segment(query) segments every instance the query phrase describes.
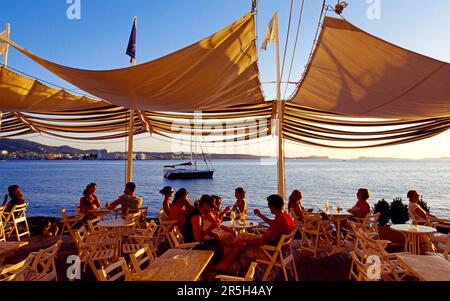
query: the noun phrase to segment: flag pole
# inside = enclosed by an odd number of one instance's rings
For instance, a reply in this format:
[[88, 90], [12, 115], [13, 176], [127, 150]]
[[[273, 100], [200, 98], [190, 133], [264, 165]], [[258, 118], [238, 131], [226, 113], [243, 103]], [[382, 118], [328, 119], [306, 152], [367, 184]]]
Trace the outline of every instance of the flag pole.
[[[127, 182], [132, 182], [133, 180], [133, 159], [134, 137], [134, 109], [130, 109], [129, 126], [128, 148], [128, 152], [127, 171]], [[136, 58], [132, 58], [131, 62], [132, 66], [136, 66]], [[133, 19], [133, 22], [134, 26], [137, 26], [137, 19], [136, 15]]]
[[277, 165], [278, 177], [278, 194], [284, 199], [286, 195], [285, 190], [285, 153], [284, 148], [283, 125], [284, 105], [281, 96], [281, 81], [280, 58], [280, 48], [279, 35], [278, 16], [278, 12], [276, 12], [276, 16], [274, 24], [276, 32], [276, 49], [277, 71], [277, 97], [276, 101], [277, 107], [277, 120], [278, 153], [277, 151], [278, 159]]
[[[9, 44], [6, 43], [5, 52], [4, 50], [3, 57], [3, 64], [6, 68], [8, 61], [8, 56]], [[10, 38], [10, 23], [7, 23], [6, 26], [6, 36], [9, 41]]]
[[[9, 45], [8, 43], [4, 43], [6, 44], [5, 49], [3, 53], [3, 63], [4, 67], [6, 67], [8, 63], [8, 55]], [[7, 23], [6, 26], [6, 37], [9, 41], [10, 37], [10, 23]], [[3, 116], [3, 112], [1, 110], [0, 113], [0, 131], [1, 133], [2, 120]]]

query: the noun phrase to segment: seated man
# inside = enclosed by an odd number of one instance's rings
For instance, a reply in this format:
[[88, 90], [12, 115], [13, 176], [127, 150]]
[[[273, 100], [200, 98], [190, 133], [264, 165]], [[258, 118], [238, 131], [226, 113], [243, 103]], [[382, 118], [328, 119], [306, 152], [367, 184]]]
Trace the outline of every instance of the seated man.
[[[270, 211], [275, 215], [275, 219], [271, 220], [267, 218], [257, 209], [253, 212], [270, 225], [269, 227], [263, 235], [254, 235], [250, 234], [240, 235], [233, 244], [231, 250], [226, 250], [223, 260], [216, 266], [214, 268], [221, 271], [229, 271], [234, 261], [238, 256], [242, 259], [251, 258], [258, 258], [267, 259], [266, 255], [260, 247], [267, 244], [269, 245], [276, 246], [283, 235], [291, 235], [295, 228], [294, 222], [291, 216], [285, 212], [285, 203], [282, 197], [278, 195], [272, 195], [267, 198]], [[248, 263], [247, 259], [244, 263]]]
[[409, 202], [408, 210], [411, 217], [413, 221], [417, 222], [420, 224], [426, 224], [427, 220], [431, 218], [432, 219], [436, 217], [426, 212], [419, 204], [419, 198], [420, 196], [416, 190], [410, 190], [407, 194], [410, 204]]
[[135, 195], [136, 185], [135, 183], [131, 182], [127, 183], [125, 187], [124, 194], [121, 196], [108, 207], [111, 210], [113, 210], [120, 205], [121, 205], [121, 211], [122, 217], [125, 217], [127, 213], [128, 209], [138, 209], [142, 207], [143, 199]]

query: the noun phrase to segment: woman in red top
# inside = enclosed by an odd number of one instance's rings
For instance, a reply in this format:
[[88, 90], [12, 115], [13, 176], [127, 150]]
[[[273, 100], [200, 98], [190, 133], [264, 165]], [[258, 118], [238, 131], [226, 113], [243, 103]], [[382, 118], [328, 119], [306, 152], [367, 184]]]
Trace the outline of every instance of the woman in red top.
[[191, 204], [188, 198], [189, 192], [184, 188], [180, 188], [176, 193], [173, 200], [167, 220], [172, 221], [177, 221], [177, 225], [180, 231], [183, 232], [184, 226], [186, 219], [187, 214], [193, 211], [194, 207]]
[[358, 190], [357, 197], [358, 200], [356, 204], [352, 208], [347, 211], [351, 213], [356, 217], [359, 218], [365, 218], [367, 214], [371, 213], [370, 212], [370, 205], [368, 201], [370, 197], [370, 195], [368, 189], [362, 188]]
[[95, 195], [96, 189], [97, 191], [97, 185], [94, 183], [90, 183], [92, 184], [87, 185], [86, 189], [83, 192], [83, 197], [80, 198], [80, 212], [85, 214], [87, 219], [91, 220], [97, 218], [95, 217], [97, 216], [89, 211], [94, 210], [100, 207], [100, 202], [99, 198]]

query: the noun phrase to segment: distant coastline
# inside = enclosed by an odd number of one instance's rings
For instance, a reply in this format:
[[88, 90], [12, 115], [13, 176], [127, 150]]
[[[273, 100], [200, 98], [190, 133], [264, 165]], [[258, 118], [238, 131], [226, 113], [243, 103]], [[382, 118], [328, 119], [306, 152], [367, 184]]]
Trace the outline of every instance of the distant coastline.
[[[17, 139], [0, 139], [0, 160], [12, 161], [25, 160], [91, 160], [120, 161], [127, 160], [127, 152], [110, 152], [105, 149], [80, 150], [69, 146], [61, 146], [57, 147], [49, 146], [27, 140]], [[156, 152], [135, 152], [133, 156], [135, 160], [165, 160], [169, 161], [186, 160], [190, 159], [190, 153]], [[309, 156], [305, 157], [287, 157], [286, 160], [333, 160], [344, 161], [367, 160], [432, 160], [441, 161], [450, 160], [450, 157], [414, 159], [381, 157], [361, 157], [349, 159], [337, 159], [326, 156]], [[213, 153], [208, 155], [213, 160], [249, 160], [272, 159], [272, 157], [244, 154], [217, 154]]]

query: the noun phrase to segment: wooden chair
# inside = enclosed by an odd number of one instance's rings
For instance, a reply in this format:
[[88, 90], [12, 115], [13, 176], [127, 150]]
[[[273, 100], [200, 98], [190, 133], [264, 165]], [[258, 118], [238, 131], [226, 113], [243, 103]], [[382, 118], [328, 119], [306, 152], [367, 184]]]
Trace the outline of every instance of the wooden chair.
[[180, 249], [192, 249], [200, 244], [199, 242], [187, 243], [184, 242], [184, 240], [183, 236], [181, 232], [178, 228], [177, 226], [174, 226], [170, 232], [169, 235], [169, 243], [171, 247], [171, 248]]
[[294, 221], [294, 223], [296, 227], [296, 231], [299, 231], [301, 234], [301, 230], [303, 226], [303, 216], [299, 217], [291, 207], [290, 213]]
[[107, 266], [106, 268], [102, 267], [94, 272], [98, 281], [116, 281], [121, 279], [125, 281], [129, 281], [131, 279], [131, 275], [127, 264], [124, 258], [120, 257], [118, 261]]
[[41, 250], [37, 252], [29, 253], [35, 257], [30, 268], [30, 272], [25, 278], [26, 281], [51, 281], [55, 280], [58, 281], [55, 259], [63, 240], [59, 240], [56, 244], [46, 249]]
[[88, 232], [84, 226], [76, 231], [73, 231], [73, 236], [75, 244], [78, 250], [78, 255], [80, 259], [84, 264], [83, 272], [88, 264], [95, 274], [96, 270], [97, 272], [96, 263], [98, 263], [104, 266], [108, 265], [110, 261], [118, 258], [118, 252], [117, 248], [118, 243], [117, 241], [107, 236], [103, 237], [93, 237], [89, 238]]
[[140, 249], [148, 246], [150, 250], [155, 258], [157, 257], [156, 250], [154, 242], [154, 237], [158, 229], [158, 225], [152, 219], [148, 224], [146, 229], [130, 229], [127, 234], [127, 242], [122, 245], [122, 254], [129, 254], [134, 253]]
[[62, 209], [61, 212], [62, 218], [61, 223], [63, 223], [63, 227], [61, 231], [60, 238], [61, 236], [61, 239], [65, 232], [65, 230], [68, 231], [71, 236], [75, 226], [81, 221], [83, 220], [84, 216], [84, 214], [78, 213], [77, 215], [73, 216], [68, 216], [66, 210], [67, 209]]
[[376, 281], [379, 279], [374, 279], [374, 277], [370, 277], [367, 273], [368, 272], [371, 265], [372, 264], [367, 264], [360, 260], [359, 256], [356, 255], [354, 251], [351, 251], [350, 254], [351, 259], [355, 266], [357, 271], [355, 274], [356, 278], [354, 279], [357, 281]]
[[[3, 211], [4, 223], [4, 227], [8, 229], [6, 235], [7, 239], [11, 236], [14, 231], [19, 242], [22, 236], [26, 235], [31, 236], [29, 230], [28, 224], [26, 216], [26, 210], [29, 203], [28, 202], [23, 204], [14, 206], [11, 211], [7, 213]], [[24, 227], [23, 231], [21, 228]]]
[[316, 258], [320, 247], [321, 250], [332, 249], [332, 244], [329, 238], [331, 235], [330, 229], [331, 225], [330, 221], [323, 221], [321, 216], [319, 214], [311, 212], [304, 212], [303, 227], [300, 228], [302, 238], [299, 251], [301, 252], [304, 250], [313, 253], [313, 257]]
[[[127, 219], [135, 221], [139, 227], [140, 228], [146, 228], [147, 226], [147, 222], [148, 208], [150, 207], [143, 207], [136, 209], [132, 209], [128, 208], [126, 213]], [[136, 217], [139, 212], [139, 219], [133, 219], [134, 218], [132, 216], [136, 215]]]
[[347, 233], [345, 237], [345, 240], [350, 242], [354, 242], [356, 238], [356, 234], [354, 228], [352, 227], [353, 225], [362, 230], [374, 238], [378, 238], [378, 229], [377, 231], [378, 220], [380, 216], [380, 213], [378, 213], [374, 214], [368, 213], [364, 219], [357, 219], [357, 221], [348, 221], [347, 225], [351, 225], [349, 229], [347, 229]]
[[177, 221], [173, 220], [174, 221], [168, 221], [165, 212], [163, 208], [161, 208], [157, 214], [158, 220], [160, 225], [155, 245], [156, 249], [158, 248], [161, 241], [161, 239], [166, 239], [165, 240], [170, 242], [170, 235], [169, 233], [172, 228], [177, 224]]
[[267, 257], [264, 259], [257, 258], [255, 262], [267, 265], [263, 276], [262, 281], [267, 281], [274, 267], [281, 268], [283, 272], [284, 280], [289, 281], [287, 272], [287, 268], [290, 270], [294, 277], [294, 281], [298, 281], [298, 277], [295, 264], [294, 257], [292, 253], [291, 246], [291, 242], [295, 234], [295, 230], [291, 235], [283, 235], [280, 240], [277, 246], [265, 245], [260, 247]]
[[4, 242], [6, 241], [6, 237], [4, 232], [3, 219], [3, 214], [5, 207], [0, 207], [0, 242]]
[[24, 274], [28, 272], [35, 257], [35, 256], [30, 254], [26, 259], [16, 264], [10, 265], [8, 265], [0, 267], [0, 282], [3, 281], [25, 281], [25, 277]]
[[256, 268], [258, 264], [257, 262], [252, 262], [245, 276], [246, 277], [240, 277], [224, 275], [217, 275], [215, 278], [221, 281], [237, 281], [237, 282], [241, 281], [250, 282], [254, 281], [254, 277], [256, 269]]
[[132, 268], [131, 272], [134, 273], [138, 273], [142, 272], [143, 268], [144, 267], [148, 267], [149, 264], [155, 260], [155, 259], [149, 247], [147, 246], [145, 247], [140, 249], [133, 254], [130, 254], [130, 259]]
[[409, 271], [404, 269], [399, 263], [397, 256], [399, 254], [403, 254], [402, 252], [398, 253], [388, 253], [385, 248], [392, 242], [385, 240], [376, 240], [371, 237], [366, 233], [360, 229], [354, 229], [359, 232], [359, 236], [362, 240], [365, 247], [366, 257], [373, 255], [378, 256], [380, 260], [381, 277], [385, 280], [390, 280], [399, 281], [403, 280], [407, 276], [413, 276]]

